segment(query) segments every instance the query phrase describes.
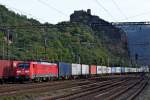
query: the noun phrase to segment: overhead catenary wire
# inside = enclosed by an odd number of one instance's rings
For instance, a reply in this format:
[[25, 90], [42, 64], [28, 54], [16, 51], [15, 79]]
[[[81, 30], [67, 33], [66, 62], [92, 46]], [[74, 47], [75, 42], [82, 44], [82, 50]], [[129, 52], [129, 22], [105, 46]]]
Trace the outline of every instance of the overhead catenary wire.
[[57, 11], [57, 12], [65, 17], [68, 17], [67, 14], [66, 14], [60, 10], [54, 7], [47, 3], [42, 0], [35, 0], [49, 8], [54, 10]]
[[[0, 25], [1, 30], [2, 29], [7, 28], [13, 29], [17, 28], [21, 28], [25, 29], [26, 28], [31, 28], [29, 27], [34, 28], [38, 28], [36, 27], [41, 28], [46, 27], [50, 28], [54, 28], [54, 26], [46, 25], [40, 24], [42, 25], [28, 25], [14, 26], [16, 25], [6, 26]], [[103, 26], [111, 26], [111, 24], [98, 24], [96, 25]], [[146, 25], [144, 24], [142, 23], [138, 23], [134, 24], [134, 22], [132, 25]], [[27, 14], [27, 13], [19, 10], [15, 8], [11, 7], [12, 8], [19, 11]], [[129, 23], [125, 24], [122, 25], [126, 25], [131, 25], [131, 24], [132, 23], [128, 24]], [[66, 26], [71, 26], [72, 28], [72, 25], [68, 25]], [[150, 23], [148, 24], [146, 24], [147, 25], [150, 25]], [[31, 15], [30, 13], [29, 15]], [[120, 24], [119, 26], [121, 26]]]
[[116, 20], [112, 14], [101, 4], [98, 0], [93, 0], [106, 12], [113, 20], [117, 21]]
[[[28, 13], [20, 10], [13, 7], [11, 7], [7, 5], [5, 6], [7, 6], [11, 9], [13, 9], [20, 12], [21, 14], [24, 13], [31, 16], [31, 17], [35, 17], [34, 18], [42, 20], [43, 22], [47, 22], [43, 20], [44, 19], [38, 18], [36, 17], [31, 14]], [[145, 14], [150, 14], [150, 10], [149, 12], [145, 12], [132, 16], [122, 19], [122, 20], [129, 19], [136, 17], [143, 16]], [[99, 26], [108, 26], [103, 24], [101, 25]], [[40, 1], [41, 1], [41, 0], [37, 0]], [[63, 11], [62, 13], [64, 14]], [[15, 26], [18, 27], [20, 26]], [[142, 25], [141, 23], [140, 25]], [[96, 0], [96, 1], [97, 1], [98, 0]], [[113, 0], [113, 1], [114, 1], [115, 0]], [[42, 2], [43, 2], [44, 1], [42, 1]], [[104, 9], [105, 9], [105, 8], [104, 7]], [[107, 9], [106, 8], [106, 10], [107, 10]], [[136, 25], [137, 25], [137, 24], [136, 23]]]
[[[127, 19], [131, 19], [136, 17], [140, 17], [141, 16], [150, 14], [150, 11], [141, 13], [131, 16], [127, 17]], [[126, 19], [122, 19], [120, 20], [124, 20]]]
[[116, 2], [115, 0], [112, 0], [113, 3], [120, 13], [121, 15], [122, 13], [122, 17], [123, 15], [126, 20], [129, 18], [124, 14], [124, 13]]

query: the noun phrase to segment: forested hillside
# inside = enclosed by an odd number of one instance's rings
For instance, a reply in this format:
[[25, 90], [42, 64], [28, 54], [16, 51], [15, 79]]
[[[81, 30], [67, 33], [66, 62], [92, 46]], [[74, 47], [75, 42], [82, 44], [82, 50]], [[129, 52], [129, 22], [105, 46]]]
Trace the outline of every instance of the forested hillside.
[[[55, 25], [47, 23], [43, 24], [42, 24], [36, 20], [32, 19], [27, 19], [27, 17], [23, 15], [20, 15], [8, 10], [8, 9], [1, 5], [0, 8], [0, 59], [5, 59], [28, 60], [35, 60], [46, 59], [52, 62], [56, 61], [60, 61], [77, 63], [96, 64], [100, 64], [105, 65], [109, 63], [111, 65], [128, 64], [128, 60], [127, 45], [125, 41], [124, 32], [121, 30], [116, 28], [107, 22], [101, 19], [98, 20], [107, 26], [103, 27], [92, 26], [95, 24], [90, 25], [82, 22], [71, 21], [67, 22], [61, 22]], [[111, 26], [112, 31], [108, 30]]]

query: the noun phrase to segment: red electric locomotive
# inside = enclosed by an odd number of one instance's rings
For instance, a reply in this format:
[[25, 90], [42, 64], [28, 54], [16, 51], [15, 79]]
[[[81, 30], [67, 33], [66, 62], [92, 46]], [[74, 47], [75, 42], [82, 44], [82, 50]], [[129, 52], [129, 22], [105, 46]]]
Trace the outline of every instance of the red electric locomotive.
[[19, 63], [16, 69], [16, 78], [20, 80], [20, 79], [23, 80], [32, 80], [37, 81], [46, 80], [50, 80], [58, 77], [58, 68], [57, 64], [44, 62], [22, 62], [24, 63]]

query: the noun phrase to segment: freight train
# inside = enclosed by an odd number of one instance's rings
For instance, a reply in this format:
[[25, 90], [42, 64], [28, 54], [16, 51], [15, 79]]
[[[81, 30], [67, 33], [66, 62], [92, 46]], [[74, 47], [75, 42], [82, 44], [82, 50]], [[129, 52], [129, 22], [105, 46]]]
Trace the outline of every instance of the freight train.
[[127, 74], [134, 73], [149, 72], [149, 68], [147, 67], [134, 68], [128, 67], [113, 67], [103, 66], [93, 65], [79, 64], [71, 63], [73, 64], [61, 62], [57, 63], [53, 63], [37, 61], [27, 61], [29, 62], [19, 61], [1, 60], [0, 61], [0, 78], [1, 82], [10, 80], [12, 81], [16, 81], [20, 80], [23, 81], [27, 80], [38, 81], [45, 81], [57, 79], [67, 79], [72, 78], [87, 77], [99, 75], [108, 74]]

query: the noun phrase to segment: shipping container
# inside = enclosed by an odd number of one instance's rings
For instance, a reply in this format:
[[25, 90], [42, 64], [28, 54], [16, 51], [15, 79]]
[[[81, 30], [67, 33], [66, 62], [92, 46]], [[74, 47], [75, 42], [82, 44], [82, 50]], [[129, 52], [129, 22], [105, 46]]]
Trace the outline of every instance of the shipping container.
[[60, 62], [58, 63], [59, 69], [59, 77], [67, 77], [71, 76], [71, 67], [72, 69], [71, 64], [67, 63]]
[[137, 68], [137, 72], [140, 72], [140, 68]]
[[137, 68], [137, 72], [140, 72], [140, 70], [141, 69]]
[[81, 75], [81, 65], [79, 64], [72, 64], [72, 75]]
[[82, 70], [82, 75], [88, 75], [89, 73], [89, 65], [85, 65], [83, 63], [81, 68]]
[[137, 72], [136, 68], [133, 68], [133, 71], [134, 73]]
[[141, 66], [141, 70], [144, 72], [149, 72], [149, 67], [147, 66]]
[[133, 72], [132, 71], [132, 68], [130, 66], [129, 68], [129, 73]]
[[130, 72], [133, 73], [133, 68], [130, 68]]
[[12, 61], [6, 60], [0, 60], [0, 76], [1, 80], [3, 78], [9, 78], [7, 77], [11, 76], [13, 68], [12, 63]]
[[133, 68], [131, 68], [131, 74], [133, 72]]
[[116, 67], [116, 73], [121, 73], [121, 67]]
[[112, 67], [111, 70], [112, 73], [116, 73], [116, 67]]
[[97, 70], [97, 69], [96, 65], [91, 65], [90, 68], [90, 74], [96, 74]]
[[107, 67], [107, 73], [110, 74], [111, 72], [111, 67]]
[[146, 72], [149, 72], [149, 68], [146, 68]]
[[143, 72], [143, 70], [141, 66], [140, 68], [140, 72]]
[[136, 68], [136, 72], [139, 72], [139, 68]]
[[125, 67], [121, 67], [121, 73], [125, 73]]
[[102, 74], [103, 72], [103, 67], [101, 66], [97, 66], [97, 74]]
[[130, 68], [126, 67], [125, 68], [125, 72], [128, 73], [130, 72]]
[[106, 66], [102, 66], [102, 73], [105, 74], [107, 73], [107, 67]]
[[18, 62], [19, 63], [22, 61], [17, 61], [5, 60], [0, 60], [0, 76], [1, 80], [3, 78], [10, 78], [15, 77], [16, 73], [15, 72]]
[[131, 68], [129, 66], [128, 71], [130, 74], [131, 72]]

